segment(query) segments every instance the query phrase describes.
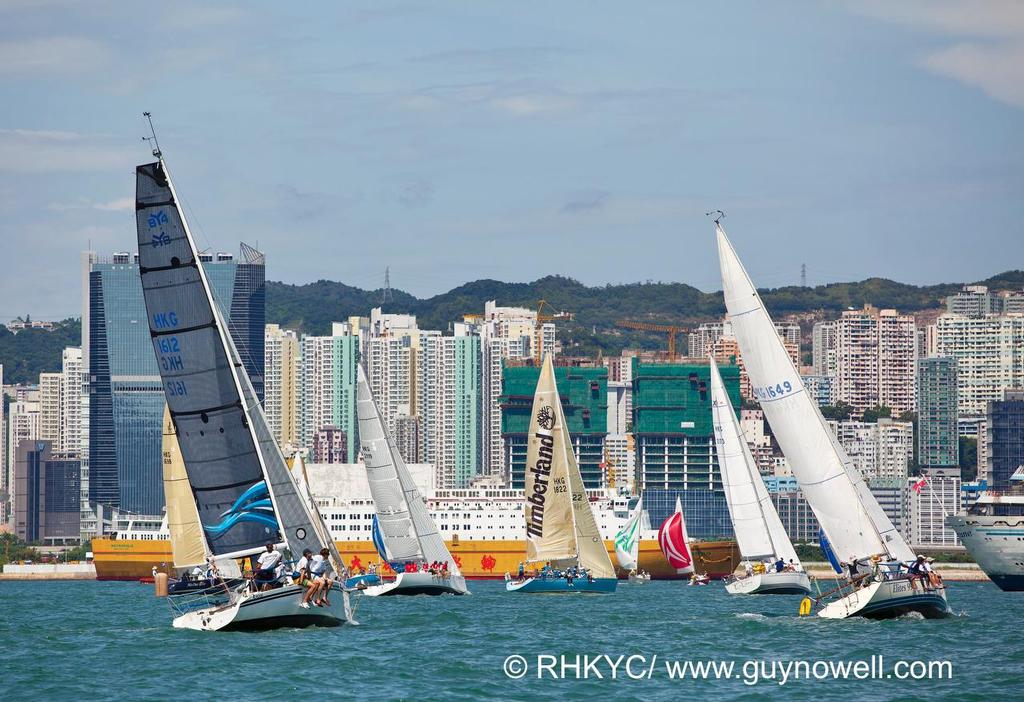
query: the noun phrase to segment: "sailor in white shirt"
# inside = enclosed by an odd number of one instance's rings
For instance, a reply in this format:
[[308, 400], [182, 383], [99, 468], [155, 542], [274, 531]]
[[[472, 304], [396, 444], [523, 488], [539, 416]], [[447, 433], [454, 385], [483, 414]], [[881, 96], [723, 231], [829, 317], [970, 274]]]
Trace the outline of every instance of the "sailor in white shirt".
[[327, 596], [331, 588], [331, 578], [330, 574], [331, 566], [329, 558], [329, 550], [324, 548], [310, 560], [310, 572], [313, 579], [313, 584], [306, 593], [301, 604], [302, 608], [309, 608], [311, 600], [315, 597], [314, 605], [323, 606], [330, 606]]
[[263, 585], [263, 589], [272, 582], [277, 579], [277, 568], [280, 563], [283, 555], [275, 549], [273, 543], [267, 543], [265, 552], [261, 554], [257, 561], [258, 567], [255, 574], [255, 578], [257, 582]]

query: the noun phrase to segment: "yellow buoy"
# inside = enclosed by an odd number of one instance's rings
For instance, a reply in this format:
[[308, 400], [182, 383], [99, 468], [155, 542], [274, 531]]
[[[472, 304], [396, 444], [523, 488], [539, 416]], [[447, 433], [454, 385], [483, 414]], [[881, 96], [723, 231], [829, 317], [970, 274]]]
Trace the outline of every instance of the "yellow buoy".
[[166, 597], [168, 594], [168, 575], [165, 573], [159, 572], [154, 575], [154, 582], [155, 596], [160, 597]]
[[799, 612], [799, 616], [806, 616], [811, 613], [812, 605], [812, 601], [809, 597], [805, 597], [800, 601]]

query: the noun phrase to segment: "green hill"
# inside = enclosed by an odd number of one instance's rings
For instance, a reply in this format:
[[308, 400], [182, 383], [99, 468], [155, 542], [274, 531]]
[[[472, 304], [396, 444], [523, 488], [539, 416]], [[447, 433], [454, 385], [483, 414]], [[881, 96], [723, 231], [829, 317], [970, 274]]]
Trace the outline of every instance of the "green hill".
[[[481, 313], [486, 300], [495, 300], [501, 305], [535, 308], [542, 298], [553, 309], [575, 312], [574, 322], [558, 322], [559, 334], [566, 351], [574, 354], [615, 353], [626, 347], [664, 348], [663, 334], [638, 332], [616, 328], [615, 321], [625, 318], [686, 326], [722, 317], [724, 306], [720, 292], [706, 293], [684, 283], [640, 283], [589, 287], [568, 277], [550, 276], [528, 283], [509, 283], [493, 280], [477, 280], [423, 300], [401, 290], [392, 290], [393, 302], [380, 306], [383, 290], [363, 290], [338, 282], [322, 280], [303, 285], [267, 282], [266, 320], [306, 333], [329, 334], [330, 323], [355, 315], [367, 315], [373, 307], [382, 306], [385, 312], [408, 312], [416, 315], [421, 328], [446, 330], [466, 313]], [[963, 283], [916, 286], [879, 278], [862, 281], [803, 288], [795, 286], [760, 290], [768, 307], [774, 315], [821, 312], [827, 317], [835, 317], [844, 309], [870, 304], [911, 312], [940, 308], [945, 297], [959, 290]], [[28, 330], [14, 334], [0, 324], [0, 362], [4, 367], [4, 383], [36, 382], [39, 372], [60, 370], [62, 348], [80, 344], [79, 320], [64, 320], [54, 331]], [[1024, 271], [1012, 270], [975, 283], [995, 289], [1024, 289]]]

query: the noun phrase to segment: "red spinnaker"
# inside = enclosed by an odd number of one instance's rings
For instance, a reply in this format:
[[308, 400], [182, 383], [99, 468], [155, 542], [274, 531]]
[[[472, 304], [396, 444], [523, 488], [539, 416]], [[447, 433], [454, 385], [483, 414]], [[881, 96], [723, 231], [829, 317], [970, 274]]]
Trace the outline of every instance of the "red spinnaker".
[[661, 550], [670, 564], [678, 574], [685, 574], [694, 572], [691, 555], [688, 546], [686, 529], [680, 501], [677, 497], [676, 511], [664, 521], [659, 530], [658, 540]]

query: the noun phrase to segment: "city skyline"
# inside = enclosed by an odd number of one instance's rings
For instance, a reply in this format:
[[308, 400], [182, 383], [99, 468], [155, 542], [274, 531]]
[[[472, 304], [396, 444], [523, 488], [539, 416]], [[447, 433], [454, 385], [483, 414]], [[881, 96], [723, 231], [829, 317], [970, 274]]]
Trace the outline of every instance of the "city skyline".
[[[14, 318], [31, 298], [41, 319], [74, 316], [72, 271], [80, 249], [131, 250], [131, 167], [148, 159], [140, 111], [151, 109], [202, 245], [246, 238], [276, 261], [270, 278], [298, 284], [326, 277], [373, 290], [389, 265], [396, 286], [422, 297], [480, 277], [520, 281], [562, 272], [590, 285], [641, 280], [680, 280], [704, 290], [717, 289], [711, 234], [703, 213], [718, 206], [760, 285], [797, 284], [801, 263], [807, 263], [809, 284], [881, 276], [913, 283], [979, 279], [1002, 270], [1022, 252], [1020, 186], [1021, 62], [1014, 60], [1024, 29], [1020, 8], [1008, 3], [921, 3], [723, 8], [654, 7], [641, 11], [569, 3], [555, 9], [526, 6], [514, 17], [497, 8], [365, 6], [297, 13], [287, 8], [188, 7], [144, 16], [116, 1], [84, 10], [72, 4], [5, 4], [0, 95], [10, 109], [0, 128], [0, 231], [12, 269], [0, 284], [1, 315]], [[180, 43], [155, 53], [142, 40], [155, 25], [175, 33]], [[502, 256], [481, 255], [509, 242]]]

